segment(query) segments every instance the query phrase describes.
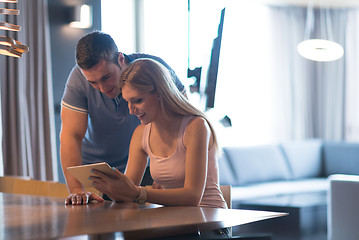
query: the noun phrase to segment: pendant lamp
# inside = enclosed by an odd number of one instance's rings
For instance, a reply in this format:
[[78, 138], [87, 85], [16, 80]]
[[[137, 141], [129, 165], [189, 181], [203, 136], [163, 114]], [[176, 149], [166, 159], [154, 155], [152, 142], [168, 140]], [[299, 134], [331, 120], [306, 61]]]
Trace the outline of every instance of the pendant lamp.
[[314, 8], [312, 0], [308, 1], [306, 21], [304, 41], [300, 42], [297, 47], [297, 50], [300, 55], [307, 59], [315, 61], [324, 62], [334, 61], [340, 59], [344, 54], [344, 50], [342, 46], [333, 40], [332, 26], [331, 21], [330, 11], [328, 7], [323, 7], [321, 1], [318, 8]]
[[[7, 36], [1, 35], [0, 38], [0, 55], [4, 55], [14, 57], [18, 57], [18, 58], [22, 57], [22, 54], [29, 51], [29, 47], [16, 40], [12, 38]], [[21, 30], [21, 26], [2, 21], [0, 21], [0, 30], [13, 31], [19, 31]], [[20, 10], [14, 9], [0, 8], [0, 15], [19, 15]], [[0, 3], [17, 3], [17, 0], [0, 0]]]

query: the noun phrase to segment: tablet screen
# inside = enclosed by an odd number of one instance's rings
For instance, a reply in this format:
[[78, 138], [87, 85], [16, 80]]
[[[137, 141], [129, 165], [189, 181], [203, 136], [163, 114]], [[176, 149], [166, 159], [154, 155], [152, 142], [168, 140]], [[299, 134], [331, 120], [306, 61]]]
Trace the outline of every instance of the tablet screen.
[[93, 181], [89, 179], [89, 177], [95, 175], [90, 170], [95, 169], [108, 174], [113, 175], [115, 174], [112, 168], [107, 163], [103, 162], [101, 163], [100, 163], [85, 165], [70, 167], [67, 168], [70, 173], [78, 180], [82, 183], [84, 187], [93, 187], [92, 183]]

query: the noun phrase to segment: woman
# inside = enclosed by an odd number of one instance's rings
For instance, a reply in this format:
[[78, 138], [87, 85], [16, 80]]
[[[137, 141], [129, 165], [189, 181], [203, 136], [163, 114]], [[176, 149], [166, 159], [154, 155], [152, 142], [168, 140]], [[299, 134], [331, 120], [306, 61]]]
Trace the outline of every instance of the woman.
[[[219, 187], [218, 173], [216, 157], [217, 147], [216, 135], [210, 123], [203, 113], [190, 104], [186, 98], [179, 92], [173, 83], [169, 71], [157, 61], [149, 59], [137, 59], [122, 73], [120, 81], [123, 97], [128, 103], [130, 114], [137, 116], [142, 124], [137, 127], [133, 134], [130, 146], [128, 162], [125, 175], [116, 170], [117, 178], [111, 178], [106, 175], [96, 171], [93, 178], [95, 187], [115, 201], [136, 201], [140, 203], [148, 202], [165, 205], [182, 205], [221, 208], [227, 208]], [[150, 157], [150, 165], [151, 175], [155, 182], [152, 188], [139, 187], [144, 172], [147, 165], [147, 157]]]

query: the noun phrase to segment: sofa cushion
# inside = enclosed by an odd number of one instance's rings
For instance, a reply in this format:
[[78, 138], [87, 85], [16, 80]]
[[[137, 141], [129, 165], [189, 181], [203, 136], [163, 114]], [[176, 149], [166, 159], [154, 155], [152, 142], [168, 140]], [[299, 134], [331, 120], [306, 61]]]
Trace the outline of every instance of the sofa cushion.
[[234, 171], [236, 181], [231, 185], [242, 185], [254, 183], [259, 182], [281, 180], [290, 180], [290, 174], [288, 166], [278, 145], [264, 145], [266, 146], [246, 147], [229, 147], [223, 148], [223, 150]]
[[324, 168], [326, 176], [333, 174], [342, 174], [359, 175], [359, 143], [337, 142], [327, 142], [323, 144]]
[[251, 185], [243, 186], [232, 186], [231, 193], [231, 197], [233, 202], [247, 200], [251, 199], [271, 197], [276, 196], [280, 196], [294, 194], [314, 193], [323, 192], [327, 192], [329, 188], [329, 181], [325, 178], [306, 178], [308, 179], [303, 179], [291, 181], [277, 181], [261, 183]]
[[293, 179], [297, 179], [317, 177], [323, 176], [322, 169], [322, 141], [317, 139], [312, 139], [314, 140], [296, 141], [288, 142], [281, 144], [283, 151], [285, 157], [288, 162], [291, 173]]

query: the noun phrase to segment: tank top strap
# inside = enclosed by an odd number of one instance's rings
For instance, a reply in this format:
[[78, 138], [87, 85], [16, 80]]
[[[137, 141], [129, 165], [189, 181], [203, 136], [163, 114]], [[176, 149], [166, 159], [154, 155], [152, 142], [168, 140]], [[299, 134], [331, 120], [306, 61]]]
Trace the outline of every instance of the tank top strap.
[[142, 141], [142, 148], [147, 152], [149, 148], [149, 135], [151, 127], [151, 123], [148, 124], [144, 126]]

